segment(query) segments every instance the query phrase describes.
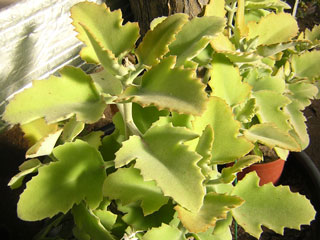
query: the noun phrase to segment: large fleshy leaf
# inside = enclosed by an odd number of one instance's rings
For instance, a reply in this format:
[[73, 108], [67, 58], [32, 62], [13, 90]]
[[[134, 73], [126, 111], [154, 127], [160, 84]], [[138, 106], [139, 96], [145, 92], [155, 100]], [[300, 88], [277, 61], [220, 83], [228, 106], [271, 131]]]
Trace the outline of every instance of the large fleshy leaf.
[[137, 201], [141, 201], [141, 206], [145, 215], [148, 215], [158, 210], [162, 206], [168, 202], [169, 198], [164, 196], [161, 191], [156, 185], [154, 181], [144, 181], [138, 169], [130, 168], [120, 168], [114, 173], [113, 173], [106, 178], [103, 187], [103, 194], [108, 197], [112, 199], [121, 199], [122, 204], [126, 204]]
[[177, 228], [166, 224], [162, 224], [161, 226], [157, 228], [153, 228], [146, 233], [143, 237], [142, 240], [162, 240], [166, 239], [175, 240], [181, 240], [186, 239], [183, 235], [183, 233]]
[[225, 8], [225, 0], [211, 0], [205, 7], [205, 11], [204, 15], [207, 16], [215, 16], [224, 18], [225, 16], [226, 11]]
[[82, 141], [78, 140], [77, 141], [58, 146], [53, 151], [54, 156], [59, 160], [39, 168], [38, 175], [34, 177], [27, 183], [27, 187], [20, 197], [18, 204], [18, 215], [21, 219], [29, 221], [34, 221], [43, 219], [47, 217], [51, 217], [61, 212], [65, 213], [72, 208], [73, 204], [80, 203], [83, 199], [88, 203], [91, 208], [96, 208], [102, 199], [102, 186], [106, 174], [103, 165], [104, 163], [99, 152], [88, 144]]
[[246, 9], [250, 10], [251, 11], [253, 9], [268, 9], [268, 8], [272, 9], [276, 9], [281, 11], [284, 9], [289, 9], [291, 8], [290, 5], [280, 0], [250, 0], [246, 1]]
[[302, 110], [306, 107], [310, 105], [311, 103], [310, 99], [311, 99], [315, 98], [318, 92], [318, 88], [313, 84], [302, 82], [298, 82], [294, 83], [288, 84], [288, 90], [291, 92], [287, 95], [291, 98], [290, 99], [298, 101], [298, 102], [300, 106], [300, 110]]
[[280, 234], [283, 234], [284, 227], [299, 229], [301, 224], [309, 224], [314, 218], [316, 213], [313, 207], [307, 198], [297, 193], [292, 193], [288, 186], [278, 186], [276, 187], [270, 183], [259, 187], [259, 178], [255, 172], [251, 172], [242, 180], [238, 182], [234, 189], [233, 194], [240, 197], [245, 201], [243, 205], [232, 210], [233, 216], [238, 223], [245, 229], [245, 231], [257, 238], [259, 238], [262, 232], [261, 225], [263, 225], [271, 229]]
[[[170, 196], [176, 201], [184, 207], [193, 211], [197, 211], [201, 207], [205, 191], [202, 185], [203, 177], [200, 169], [196, 164], [201, 158], [201, 156], [188, 150], [187, 146], [183, 146], [183, 142], [194, 139], [198, 136], [186, 128], [178, 127], [173, 127], [171, 123], [160, 126], [156, 125], [152, 127], [144, 134], [143, 138], [136, 136], [131, 136], [128, 141], [123, 142], [123, 146], [116, 154], [116, 167], [123, 166], [136, 159], [135, 168], [141, 169], [141, 173], [145, 181], [154, 180], [161, 189], [165, 196]], [[193, 194], [189, 195], [191, 191]]]
[[204, 111], [206, 100], [206, 94], [204, 90], [205, 86], [200, 80], [194, 77], [194, 73], [192, 70], [177, 68], [173, 68], [175, 61], [175, 57], [172, 56], [165, 59], [159, 64], [154, 67], [143, 75], [141, 86], [136, 87], [134, 86], [128, 87], [121, 97], [123, 99], [127, 99], [132, 98], [132, 101], [138, 103], [143, 106], [156, 105], [160, 110], [165, 109], [182, 113], [199, 115]]
[[75, 223], [80, 230], [89, 235], [92, 239], [101, 240], [113, 240], [117, 239], [113, 236], [112, 236], [110, 232], [104, 227], [99, 219], [91, 210], [87, 209], [83, 202], [78, 205], [76, 205], [72, 208], [72, 212], [74, 219]]
[[244, 131], [244, 136], [248, 139], [254, 143], [254, 142], [258, 142], [270, 147], [270, 148], [277, 147], [278, 147], [292, 151], [301, 151], [301, 149], [299, 145], [295, 139], [286, 132], [278, 128], [272, 123], [260, 123], [262, 124], [257, 124], [251, 127], [251, 128]]
[[223, 30], [225, 23], [224, 19], [219, 17], [209, 16], [211, 17], [206, 16], [199, 18], [193, 18], [192, 20], [185, 24], [181, 31], [176, 35], [176, 40], [169, 45], [170, 55], [174, 55], [177, 56], [177, 61], [176, 66], [180, 66], [184, 64], [184, 62], [193, 58], [204, 49], [212, 38], [217, 34]]
[[300, 77], [306, 77], [310, 79], [320, 76], [320, 70], [319, 66], [320, 58], [320, 51], [314, 51], [308, 52], [308, 51], [300, 55], [294, 55], [292, 59], [292, 66], [295, 76]]
[[261, 20], [257, 23], [251, 21], [248, 25], [249, 29], [249, 33], [248, 38], [252, 39], [258, 36], [258, 43], [259, 45], [263, 44], [268, 45], [283, 42], [289, 41], [290, 40], [297, 35], [298, 31], [298, 27], [297, 23], [295, 19], [292, 15], [287, 13], [282, 12], [277, 14], [273, 13], [261, 18]]
[[185, 14], [175, 14], [168, 17], [163, 21], [156, 26], [153, 30], [149, 30], [146, 34], [136, 51], [137, 56], [140, 62], [143, 64], [150, 66], [154, 65], [158, 63], [160, 58], [164, 55], [169, 51], [168, 45], [175, 40], [175, 35], [179, 32], [182, 27], [182, 25], [188, 21], [188, 16]]
[[244, 202], [239, 197], [222, 194], [211, 192], [205, 196], [203, 204], [201, 208], [198, 212], [191, 212], [185, 209], [178, 205], [174, 208], [178, 212], [178, 216], [185, 228], [187, 228], [189, 232], [197, 233], [200, 232], [204, 232], [208, 230], [208, 228], [213, 227], [216, 225], [217, 220], [221, 219], [225, 219], [227, 217], [227, 213], [233, 208], [240, 206]]
[[78, 38], [86, 44], [86, 46], [81, 52], [82, 58], [89, 62], [98, 62], [97, 56], [94, 51], [92, 44], [84, 30], [80, 24], [84, 25], [90, 30], [92, 34], [103, 49], [108, 50], [117, 57], [121, 54], [128, 52], [134, 47], [135, 43], [139, 37], [139, 28], [137, 23], [130, 23], [130, 22], [123, 26], [122, 21], [121, 11], [119, 10], [111, 12], [106, 6], [105, 4], [99, 5], [88, 2], [82, 2], [75, 5], [71, 8], [71, 15], [75, 28], [78, 33]]
[[290, 99], [276, 92], [267, 90], [261, 90], [263, 91], [258, 91], [253, 94], [256, 99], [257, 106], [259, 107], [257, 112], [257, 116], [259, 117], [260, 122], [265, 123], [274, 123], [276, 126], [284, 131], [288, 131], [292, 128], [291, 127], [288, 121], [289, 121], [289, 116], [281, 109], [286, 106], [291, 102]]
[[243, 83], [240, 74], [239, 69], [232, 64], [227, 58], [220, 54], [215, 54], [213, 58], [212, 63], [211, 79], [209, 84], [212, 89], [213, 96], [217, 96], [223, 99], [231, 106], [237, 105], [242, 102], [248, 97], [251, 92], [251, 88], [248, 83]]
[[15, 95], [13, 99], [9, 103], [6, 108], [3, 119], [12, 124], [18, 123], [23, 124], [27, 123], [42, 117], [49, 123], [55, 122], [69, 118], [73, 115], [76, 115], [77, 119], [87, 123], [91, 123], [99, 120], [103, 113], [105, 106], [90, 77], [84, 73], [81, 69], [67, 66], [60, 71], [61, 77], [52, 76], [45, 80], [41, 80], [33, 81], [33, 86]]
[[234, 119], [231, 109], [225, 102], [225, 101], [217, 97], [211, 97], [209, 102], [207, 106], [207, 109], [201, 117], [196, 117], [193, 123], [195, 131], [200, 135], [204, 129], [207, 125], [211, 125], [213, 129], [214, 135], [214, 140], [212, 150], [212, 156], [211, 163], [225, 163], [232, 162], [248, 153], [254, 146], [243, 137], [239, 136], [240, 123]]

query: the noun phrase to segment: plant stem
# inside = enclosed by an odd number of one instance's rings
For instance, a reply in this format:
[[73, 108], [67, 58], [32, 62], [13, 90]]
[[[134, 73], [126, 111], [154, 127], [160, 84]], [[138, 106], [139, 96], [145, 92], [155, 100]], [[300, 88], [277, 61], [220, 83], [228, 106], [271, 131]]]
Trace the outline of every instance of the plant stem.
[[292, 14], [293, 17], [296, 17], [296, 15], [299, 3], [299, 0], [296, 0], [294, 6]]
[[136, 126], [133, 120], [132, 115], [132, 102], [128, 102], [130, 103], [118, 104], [117, 105], [118, 109], [122, 116], [124, 122], [125, 130], [125, 138], [128, 139], [131, 135], [135, 135], [142, 136], [142, 134]]
[[231, 8], [227, 8], [228, 12], [228, 21], [227, 25], [229, 29], [229, 39], [232, 35], [232, 33], [231, 32], [233, 28], [233, 25], [232, 24], [235, 13], [237, 9], [237, 1], [234, 1], [232, 4]]

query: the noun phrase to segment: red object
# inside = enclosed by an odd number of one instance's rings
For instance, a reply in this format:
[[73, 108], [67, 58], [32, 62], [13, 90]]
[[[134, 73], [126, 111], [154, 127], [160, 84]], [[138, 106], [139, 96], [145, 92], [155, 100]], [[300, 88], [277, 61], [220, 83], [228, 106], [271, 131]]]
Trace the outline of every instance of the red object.
[[240, 180], [248, 173], [256, 170], [258, 177], [259, 175], [260, 179], [259, 185], [261, 186], [267, 183], [271, 182], [275, 185], [278, 183], [284, 167], [285, 161], [281, 159], [276, 160], [271, 162], [265, 163], [254, 164], [244, 169], [240, 172], [237, 174], [238, 180]]

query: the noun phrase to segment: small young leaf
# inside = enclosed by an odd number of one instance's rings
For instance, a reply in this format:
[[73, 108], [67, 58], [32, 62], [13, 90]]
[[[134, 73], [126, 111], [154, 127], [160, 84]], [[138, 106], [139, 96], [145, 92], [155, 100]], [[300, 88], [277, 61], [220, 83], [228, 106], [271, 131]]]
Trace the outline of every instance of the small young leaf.
[[255, 172], [251, 172], [236, 185], [232, 194], [240, 197], [245, 201], [243, 205], [232, 210], [233, 216], [238, 223], [245, 229], [245, 231], [257, 238], [259, 238], [262, 232], [261, 225], [263, 225], [271, 229], [280, 234], [283, 234], [284, 227], [299, 229], [301, 224], [309, 224], [314, 218], [316, 213], [313, 207], [307, 198], [297, 193], [292, 193], [288, 186], [278, 186], [276, 187], [270, 183], [259, 187], [259, 178]]
[[306, 39], [311, 41], [315, 43], [319, 41], [320, 41], [320, 25], [315, 25], [312, 30], [311, 32], [309, 29], [306, 29], [305, 33], [305, 37]]
[[125, 205], [132, 202], [141, 201], [141, 206], [145, 215], [149, 215], [158, 210], [162, 206], [168, 202], [169, 198], [164, 196], [161, 191], [156, 185], [154, 181], [144, 181], [138, 169], [130, 168], [120, 168], [115, 172], [108, 176], [105, 180], [103, 187], [103, 194], [111, 199], [120, 199], [121, 203]]
[[194, 72], [188, 69], [174, 68], [173, 67], [175, 63], [175, 57], [170, 56], [154, 67], [143, 75], [141, 86], [134, 86], [128, 87], [124, 93], [120, 96], [123, 100], [132, 98], [132, 101], [138, 103], [144, 107], [146, 106], [155, 105], [159, 110], [166, 109], [180, 113], [200, 115], [204, 110], [207, 98], [204, 90], [205, 86], [200, 80], [194, 77]]
[[83, 122], [77, 121], [75, 117], [72, 117], [64, 126], [63, 131], [61, 137], [61, 138], [64, 142], [68, 142], [73, 141], [75, 137], [76, 137], [81, 133], [84, 128], [85, 124]]
[[178, 212], [178, 216], [185, 228], [189, 231], [195, 233], [203, 232], [207, 231], [211, 227], [215, 227], [217, 220], [221, 219], [225, 219], [227, 217], [227, 213], [233, 208], [240, 206], [244, 201], [239, 197], [222, 194], [219, 194], [214, 192], [210, 192], [205, 196], [203, 204], [201, 208], [198, 212], [191, 212], [185, 209], [178, 205], [174, 208]]
[[95, 83], [97, 83], [101, 88], [103, 93], [108, 94], [109, 94], [112, 96], [118, 95], [122, 93], [123, 89], [123, 87], [121, 81], [116, 77], [104, 69], [103, 70], [96, 73], [90, 74], [90, 75]]
[[210, 161], [212, 157], [212, 148], [214, 139], [214, 135], [212, 127], [208, 125], [203, 132], [199, 139], [198, 143], [196, 147], [196, 152], [203, 157], [202, 158], [198, 163], [198, 166], [201, 168], [203, 175], [207, 177], [210, 172], [212, 171], [212, 167], [209, 167], [208, 164], [210, 164]]
[[143, 237], [142, 240], [162, 240], [166, 239], [175, 240], [181, 240], [185, 239], [182, 232], [180, 232], [178, 228], [166, 224], [162, 224], [161, 226], [157, 228], [153, 228], [146, 233]]
[[212, 63], [211, 79], [209, 82], [210, 87], [212, 88], [212, 92], [214, 96], [217, 96], [225, 100], [231, 107], [240, 103], [244, 101], [248, 97], [251, 92], [251, 88], [249, 84], [243, 82], [238, 68], [233, 66], [233, 64], [224, 56], [220, 54], [215, 54], [213, 58]]
[[103, 210], [97, 209], [98, 210], [93, 210], [94, 215], [96, 215], [99, 219], [101, 223], [107, 230], [111, 230], [113, 226], [116, 222], [117, 218], [117, 215], [107, 210]]
[[194, 18], [183, 26], [182, 30], [176, 35], [176, 40], [169, 45], [170, 53], [168, 54], [177, 56], [176, 66], [182, 66], [186, 60], [190, 60], [203, 50], [214, 36], [223, 30], [225, 23], [223, 18], [211, 16], [211, 17], [206, 16], [199, 18]]
[[243, 137], [239, 136], [240, 123], [234, 119], [234, 117], [230, 107], [226, 103], [225, 101], [220, 98], [216, 97], [211, 97], [209, 102], [207, 106], [207, 109], [201, 117], [196, 117], [193, 123], [194, 129], [200, 135], [207, 125], [211, 125], [213, 129], [214, 136], [214, 140], [212, 150], [212, 156], [211, 163], [225, 163], [232, 162], [237, 159], [247, 154], [253, 147], [253, 145]]
[[92, 123], [98, 121], [102, 115], [105, 108], [105, 104], [102, 99], [99, 93], [95, 87], [90, 77], [87, 75], [79, 68], [67, 66], [60, 71], [61, 77], [52, 76], [45, 80], [41, 80], [33, 81], [33, 86], [15, 95], [7, 106], [3, 116], [4, 120], [12, 124], [24, 124], [32, 121], [36, 119], [44, 117], [47, 123], [51, 123], [63, 120], [69, 118], [75, 114], [78, 120], [87, 123]]
[[244, 103], [234, 108], [234, 111], [236, 120], [237, 120], [242, 123], [246, 123], [251, 122], [252, 118], [255, 116], [256, 110], [256, 102], [254, 98], [251, 98]]
[[261, 45], [263, 44], [266, 45], [289, 41], [290, 40], [297, 35], [298, 31], [298, 27], [297, 23], [295, 19], [291, 14], [281, 12], [277, 14], [271, 13], [266, 16], [261, 18], [261, 20], [257, 23], [251, 21], [248, 25], [249, 29], [249, 33], [248, 38], [252, 39], [258, 36], [258, 44]]
[[102, 200], [102, 187], [106, 174], [103, 166], [104, 162], [99, 152], [87, 143], [77, 140], [74, 142], [68, 143], [56, 147], [53, 151], [54, 156], [59, 160], [55, 162], [52, 162], [48, 165], [39, 168], [38, 175], [34, 177], [27, 183], [27, 187], [20, 197], [18, 204], [18, 214], [19, 218], [29, 221], [35, 221], [43, 219], [47, 217], [52, 217], [60, 212], [66, 213], [74, 204], [79, 203], [85, 199], [91, 208], [96, 208]]
[[106, 230], [100, 221], [100, 220], [91, 210], [87, 209], [83, 202], [78, 205], [76, 205], [72, 208], [72, 212], [74, 219], [75, 223], [80, 230], [89, 235], [92, 239], [99, 240], [113, 240], [117, 239], [113, 236], [111, 234], [107, 229]]
[[122, 21], [121, 11], [119, 10], [111, 12], [106, 6], [105, 4], [99, 5], [88, 2], [82, 2], [75, 5], [71, 9], [71, 17], [76, 30], [79, 33], [77, 37], [87, 45], [81, 52], [82, 58], [89, 62], [97, 63], [98, 62], [96, 54], [95, 54], [91, 43], [80, 24], [80, 23], [86, 26], [91, 31], [93, 35], [105, 50], [110, 50], [117, 58], [121, 54], [127, 53], [129, 51], [134, 48], [135, 43], [139, 37], [139, 28], [137, 23], [131, 23], [129, 22], [123, 26]]
[[168, 46], [171, 42], [175, 40], [175, 35], [179, 32], [182, 27], [188, 20], [188, 16], [185, 14], [175, 14], [168, 17], [163, 21], [156, 26], [153, 30], [149, 30], [146, 34], [136, 51], [137, 56], [139, 61], [143, 64], [150, 66], [157, 64], [162, 56], [166, 54], [169, 50]]
[[295, 139], [290, 135], [286, 132], [281, 129], [277, 128], [274, 124], [270, 123], [263, 123], [254, 125], [249, 129], [244, 131], [244, 136], [249, 140], [253, 142], [253, 143], [258, 142], [270, 147], [271, 148], [278, 147], [292, 151], [301, 151], [301, 149], [299, 145]]
[[[165, 196], [170, 196], [182, 206], [193, 211], [197, 211], [201, 207], [204, 195], [204, 187], [201, 185], [204, 178], [199, 167], [195, 164], [201, 159], [201, 156], [188, 150], [187, 146], [184, 145], [183, 142], [194, 139], [198, 136], [186, 128], [178, 127], [173, 127], [171, 123], [159, 126], [156, 125], [152, 127], [144, 134], [143, 138], [136, 136], [131, 136], [128, 141], [123, 142], [123, 146], [116, 154], [116, 158], [115, 162], [117, 168], [125, 165], [136, 159], [135, 168], [141, 169], [141, 174], [145, 181], [155, 180], [157, 185], [161, 188]], [[192, 190], [192, 195], [189, 194]]]

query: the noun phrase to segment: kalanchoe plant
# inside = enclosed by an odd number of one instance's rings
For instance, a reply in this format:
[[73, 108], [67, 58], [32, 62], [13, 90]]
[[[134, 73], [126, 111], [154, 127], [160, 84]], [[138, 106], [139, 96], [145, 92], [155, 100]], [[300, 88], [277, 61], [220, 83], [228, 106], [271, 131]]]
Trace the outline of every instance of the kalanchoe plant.
[[[74, 26], [79, 38], [85, 45], [80, 54], [84, 61], [100, 66], [100, 70], [88, 75], [78, 68], [68, 66], [60, 70], [60, 75], [33, 82], [33, 86], [15, 95], [6, 108], [3, 119], [11, 124], [20, 124], [26, 136], [33, 145], [26, 153], [27, 161], [20, 166], [20, 173], [13, 177], [9, 184], [12, 188], [20, 187], [26, 174], [36, 173], [28, 183], [18, 202], [18, 217], [26, 221], [35, 221], [54, 217], [54, 227], [61, 218], [56, 215], [71, 213], [74, 221], [73, 235], [78, 239], [130, 239], [134, 237], [145, 240], [170, 239], [231, 239], [230, 226], [233, 218], [250, 234], [259, 238], [263, 225], [282, 235], [284, 227], [299, 229], [301, 224], [309, 224], [316, 214], [314, 208], [304, 196], [290, 191], [288, 187], [269, 184], [258, 186], [259, 179], [255, 172], [250, 174], [233, 186], [238, 171], [262, 159], [257, 155], [250, 155], [258, 142], [274, 148], [283, 154], [288, 150], [299, 151], [307, 145], [307, 137], [302, 110], [317, 93], [316, 82], [320, 75], [319, 68], [314, 68], [320, 57], [320, 51], [308, 51], [319, 44], [320, 28], [316, 27], [299, 35], [294, 17], [282, 11], [289, 6], [281, 1], [270, 0], [262, 1], [232, 1], [216, 0], [207, 5], [205, 16], [189, 20], [186, 14], [178, 14], [153, 20], [149, 31], [138, 46], [139, 28], [135, 22], [122, 25], [121, 11], [111, 12], [105, 5], [83, 2], [74, 6], [71, 11]], [[101, 118], [107, 105], [116, 105], [119, 111], [113, 118], [115, 129], [113, 133], [102, 138], [103, 131], [84, 132], [85, 124], [94, 123]], [[231, 166], [218, 171], [218, 164], [235, 163]], [[205, 69], [205, 75], [201, 80], [196, 74]]]

